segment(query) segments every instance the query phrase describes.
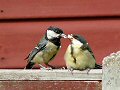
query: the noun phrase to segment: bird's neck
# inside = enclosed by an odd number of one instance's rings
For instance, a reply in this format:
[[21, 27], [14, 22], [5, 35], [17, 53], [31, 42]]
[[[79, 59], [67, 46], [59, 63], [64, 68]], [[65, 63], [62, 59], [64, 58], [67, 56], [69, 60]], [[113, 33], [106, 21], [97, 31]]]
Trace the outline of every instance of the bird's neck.
[[60, 38], [55, 38], [49, 39], [48, 40], [47, 35], [45, 35], [45, 39], [49, 41], [58, 46], [60, 46], [61, 45]]
[[73, 44], [72, 42], [71, 46], [76, 48], [80, 48], [81, 46], [78, 44]]
[[61, 45], [60, 38], [52, 38], [54, 39], [50, 39], [49, 41], [58, 46], [60, 46]]

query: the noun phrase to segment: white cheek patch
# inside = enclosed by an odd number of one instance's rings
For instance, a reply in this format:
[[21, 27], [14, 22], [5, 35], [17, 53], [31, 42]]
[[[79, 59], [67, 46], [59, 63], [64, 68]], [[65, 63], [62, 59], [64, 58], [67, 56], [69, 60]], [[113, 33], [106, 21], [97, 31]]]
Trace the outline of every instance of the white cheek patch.
[[84, 44], [79, 41], [75, 39], [73, 39], [72, 42], [74, 45], [79, 45], [80, 47]]
[[60, 35], [54, 32], [55, 31], [47, 30], [47, 37], [48, 39], [52, 39], [54, 37], [58, 37]]

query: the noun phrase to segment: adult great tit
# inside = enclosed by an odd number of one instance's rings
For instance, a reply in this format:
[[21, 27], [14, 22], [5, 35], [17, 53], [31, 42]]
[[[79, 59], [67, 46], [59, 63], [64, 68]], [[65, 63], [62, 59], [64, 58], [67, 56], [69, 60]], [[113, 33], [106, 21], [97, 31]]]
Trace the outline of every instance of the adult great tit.
[[68, 47], [64, 56], [64, 57], [66, 64], [67, 68], [71, 70], [75, 70], [73, 69], [78, 70], [93, 69], [93, 68], [100, 69], [101, 67], [101, 65], [96, 64], [96, 62], [95, 57], [90, 47], [89, 46], [89, 45], [85, 39], [80, 35], [74, 35], [70, 34], [72, 35], [68, 35], [69, 40], [70, 38], [71, 43]]
[[43, 38], [42, 39], [37, 45], [30, 53], [25, 59], [28, 59], [28, 63], [25, 68], [26, 69], [32, 69], [35, 64], [39, 64], [41, 66], [39, 67], [45, 68], [45, 67], [41, 65], [43, 63], [48, 66], [52, 68], [54, 67], [50, 65], [49, 66], [49, 62], [54, 58], [58, 51], [61, 46], [61, 44], [60, 40], [63, 36], [65, 38], [66, 36], [63, 32], [63, 30], [57, 27], [50, 26], [47, 30]]

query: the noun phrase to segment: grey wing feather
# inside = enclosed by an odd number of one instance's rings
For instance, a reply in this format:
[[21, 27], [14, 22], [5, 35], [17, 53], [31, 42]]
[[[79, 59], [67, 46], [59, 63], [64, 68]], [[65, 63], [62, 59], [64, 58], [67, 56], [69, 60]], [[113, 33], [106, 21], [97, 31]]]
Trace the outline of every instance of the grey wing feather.
[[28, 59], [28, 62], [32, 60], [36, 54], [44, 49], [48, 41], [43, 37], [43, 38], [37, 45], [30, 53], [26, 59]]
[[95, 59], [95, 57], [94, 54], [92, 50], [86, 40], [82, 37], [81, 43], [82, 41], [83, 45], [81, 48], [84, 50], [87, 49], [92, 55]]
[[91, 53], [94, 58], [95, 58], [94, 54], [92, 50], [89, 46], [88, 44], [87, 47], [87, 48], [90, 53]]

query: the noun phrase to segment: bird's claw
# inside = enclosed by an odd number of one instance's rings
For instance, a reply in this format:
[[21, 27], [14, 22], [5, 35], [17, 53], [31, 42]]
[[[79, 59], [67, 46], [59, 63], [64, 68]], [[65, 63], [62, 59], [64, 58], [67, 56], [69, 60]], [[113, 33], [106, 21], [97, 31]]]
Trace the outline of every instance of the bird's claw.
[[41, 68], [41, 70], [54, 70], [50, 67], [48, 68]]
[[72, 68], [68, 68], [68, 72], [69, 70], [73, 76], [73, 71], [74, 69]]
[[60, 69], [64, 70], [67, 68], [63, 67]]
[[88, 75], [91, 69], [87, 69], [87, 73]]

